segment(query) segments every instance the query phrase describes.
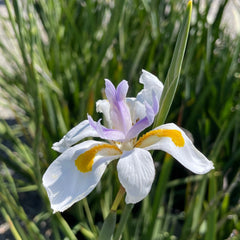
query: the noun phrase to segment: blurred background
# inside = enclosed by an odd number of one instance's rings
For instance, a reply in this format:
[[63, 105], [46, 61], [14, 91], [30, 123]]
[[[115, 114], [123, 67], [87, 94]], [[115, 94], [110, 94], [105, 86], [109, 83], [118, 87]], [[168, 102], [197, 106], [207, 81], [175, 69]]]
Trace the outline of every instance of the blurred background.
[[[101, 182], [89, 196], [62, 214], [52, 214], [46, 193], [42, 185], [42, 175], [51, 162], [59, 155], [51, 149], [52, 144], [60, 139], [70, 129], [86, 118], [88, 112], [98, 119], [95, 109], [95, 102], [102, 97], [104, 78], [110, 79], [116, 84], [125, 79], [129, 81], [129, 96], [135, 96], [141, 87], [138, 81], [142, 69], [146, 69], [165, 81], [187, 2], [182, 0], [124, 0], [120, 1], [106, 0], [24, 0], [0, 1], [0, 239], [75, 239], [95, 239], [111, 206], [119, 187], [115, 163], [110, 164]], [[157, 151], [153, 153], [156, 169], [156, 176], [151, 192], [145, 200], [135, 205], [126, 225], [122, 239], [152, 239], [169, 240], [202, 239], [206, 240], [223, 239], [240, 239], [240, 61], [240, 0], [194, 0], [191, 25], [178, 88], [166, 122], [175, 122], [180, 126], [189, 130], [198, 149], [214, 162], [215, 170], [204, 176], [193, 175], [174, 160]], [[125, 203], [122, 201], [119, 211], [120, 216]]]

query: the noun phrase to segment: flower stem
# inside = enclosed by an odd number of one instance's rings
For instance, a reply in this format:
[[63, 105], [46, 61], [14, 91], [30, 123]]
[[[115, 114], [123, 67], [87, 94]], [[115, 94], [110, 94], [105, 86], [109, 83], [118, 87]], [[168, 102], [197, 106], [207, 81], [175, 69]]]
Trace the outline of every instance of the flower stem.
[[116, 231], [116, 233], [114, 237], [114, 240], [118, 240], [121, 239], [121, 236], [128, 219], [129, 216], [131, 212], [134, 205], [135, 204], [127, 204], [124, 209], [122, 213], [120, 221], [118, 225], [118, 227]]
[[115, 229], [116, 223], [116, 217], [117, 213], [116, 212], [119, 204], [121, 200], [125, 193], [125, 189], [121, 186], [114, 201], [110, 211], [108, 215], [103, 224], [103, 226], [99, 235], [99, 236], [98, 240], [108, 240], [112, 239], [113, 234]]
[[125, 189], [121, 186], [123, 185], [121, 185], [116, 197], [111, 208], [111, 211], [116, 211], [121, 200], [125, 193]]

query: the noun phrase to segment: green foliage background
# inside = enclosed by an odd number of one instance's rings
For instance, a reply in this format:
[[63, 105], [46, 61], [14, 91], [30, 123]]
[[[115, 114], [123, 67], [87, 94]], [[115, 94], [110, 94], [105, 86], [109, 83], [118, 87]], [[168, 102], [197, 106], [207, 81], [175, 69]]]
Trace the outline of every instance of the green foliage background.
[[[0, 120], [1, 173], [0, 178], [0, 214], [9, 225], [14, 239], [92, 239], [96, 239], [118, 190], [119, 184], [114, 162], [110, 165], [96, 189], [85, 199], [76, 204], [63, 214], [52, 214], [46, 194], [41, 182], [42, 174], [57, 155], [51, 148], [52, 144], [57, 141], [69, 130], [79, 122], [85, 119], [87, 112], [98, 119], [95, 109], [95, 100], [102, 98], [103, 78], [111, 79], [116, 84], [125, 79], [129, 81], [130, 89], [129, 96], [135, 96], [141, 87], [138, 81], [142, 67], [158, 76], [161, 81], [165, 81], [187, 2], [174, 0], [95, 1], [73, 0], [12, 0], [4, 0], [8, 10], [8, 18], [1, 18], [1, 23], [9, 37], [8, 45], [0, 39], [1, 54], [6, 58], [7, 66], [0, 66], [0, 86], [3, 91], [2, 95], [15, 115], [14, 122]], [[202, 239], [207, 240], [226, 239], [232, 234], [232, 239], [239, 239], [240, 225], [240, 203], [239, 199], [240, 163], [240, 60], [240, 36], [232, 39], [220, 25], [227, 0], [223, 0], [212, 23], [206, 21], [212, 1], [207, 1], [204, 9], [200, 10], [199, 1], [193, 1], [193, 13], [188, 42], [183, 63], [177, 91], [166, 122], [174, 122], [190, 131], [198, 148], [214, 162], [215, 170], [204, 176], [192, 175], [175, 161], [162, 153], [153, 152], [156, 166], [156, 178], [149, 196], [144, 201], [135, 205], [129, 217], [121, 239]], [[26, 204], [22, 200], [22, 196], [29, 201], [33, 200], [36, 207], [34, 217], [26, 213]], [[124, 200], [119, 209], [117, 223], [124, 211]]]

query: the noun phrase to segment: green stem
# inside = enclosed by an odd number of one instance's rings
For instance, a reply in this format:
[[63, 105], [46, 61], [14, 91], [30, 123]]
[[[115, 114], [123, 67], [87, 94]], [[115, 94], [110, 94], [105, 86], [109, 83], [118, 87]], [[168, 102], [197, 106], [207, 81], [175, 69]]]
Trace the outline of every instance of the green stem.
[[110, 211], [107, 217], [104, 221], [98, 240], [108, 240], [112, 239], [113, 234], [115, 229], [116, 223], [116, 212], [120, 202], [123, 197], [125, 193], [125, 189], [121, 186], [114, 201]]
[[115, 199], [111, 208], [111, 211], [116, 211], [121, 200], [125, 193], [125, 189], [121, 186], [119, 190]]
[[120, 221], [117, 229], [116, 232], [114, 239], [114, 240], [118, 240], [120, 239], [124, 228], [127, 222], [129, 216], [134, 205], [135, 204], [127, 204], [125, 207], [123, 212], [122, 213]]

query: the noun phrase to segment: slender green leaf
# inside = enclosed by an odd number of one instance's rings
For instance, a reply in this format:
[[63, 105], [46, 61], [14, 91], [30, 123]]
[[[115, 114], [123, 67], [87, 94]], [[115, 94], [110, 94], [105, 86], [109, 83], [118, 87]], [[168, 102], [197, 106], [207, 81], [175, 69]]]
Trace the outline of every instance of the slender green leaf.
[[98, 240], [110, 240], [112, 238], [114, 231], [116, 223], [116, 211], [110, 211], [110, 212], [107, 217], [104, 221], [104, 223], [100, 232]]
[[155, 121], [154, 126], [162, 125], [165, 121], [173, 100], [178, 84], [183, 59], [187, 42], [190, 25], [191, 16], [192, 10], [192, 1], [189, 1], [187, 7], [181, 27], [179, 32], [177, 41], [175, 47], [171, 63], [168, 72], [166, 79], [164, 83], [164, 87], [162, 95], [160, 101], [159, 113], [157, 115]]

